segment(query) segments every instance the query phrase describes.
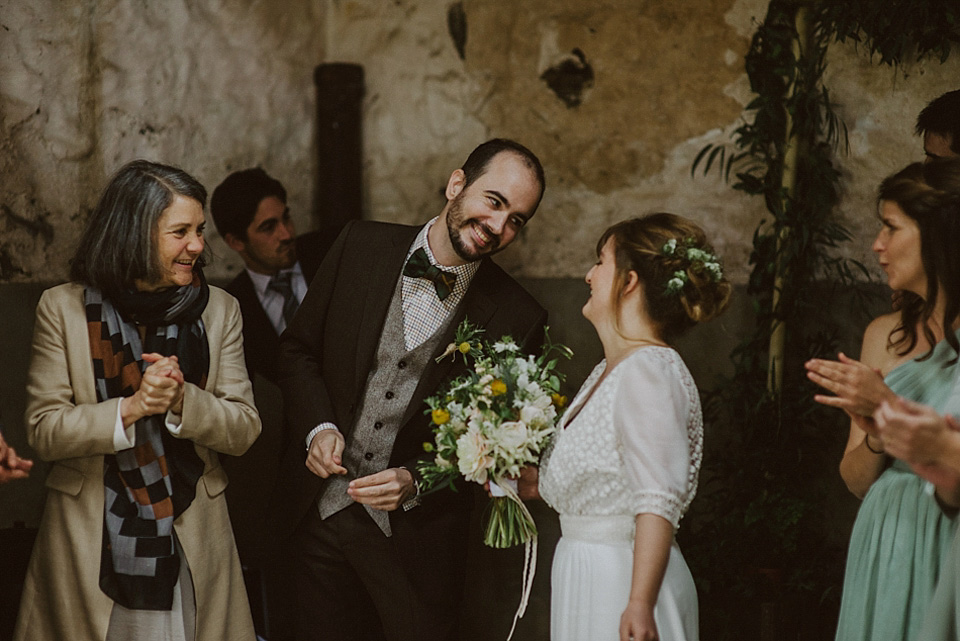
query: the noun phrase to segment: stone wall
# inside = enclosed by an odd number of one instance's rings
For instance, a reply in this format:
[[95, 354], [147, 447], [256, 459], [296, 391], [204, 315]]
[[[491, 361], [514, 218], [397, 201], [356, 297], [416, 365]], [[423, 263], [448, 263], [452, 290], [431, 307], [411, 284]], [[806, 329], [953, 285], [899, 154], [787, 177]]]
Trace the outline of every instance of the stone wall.
[[[365, 67], [367, 92], [364, 108], [364, 215], [379, 220], [419, 222], [440, 210], [442, 184], [475, 144], [490, 136], [518, 137], [542, 156], [550, 184], [538, 219], [500, 261], [516, 274], [532, 277], [581, 276], [591, 262], [594, 240], [610, 222], [645, 211], [666, 209], [689, 215], [708, 228], [736, 281], [746, 279], [750, 232], [763, 215], [761, 204], [736, 194], [715, 177], [690, 178], [691, 162], [704, 144], [726, 142], [750, 96], [741, 61], [755, 23], [766, 9], [764, 0], [683, 0], [672, 2], [625, 0], [462, 0], [288, 0], [174, 0], [162, 3], [128, 0], [2, 0], [0, 14], [0, 281], [49, 282], [62, 279], [83, 223], [107, 177], [127, 159], [146, 157], [183, 166], [212, 189], [228, 171], [259, 163], [290, 186], [292, 212], [301, 229], [313, 228], [315, 154], [313, 66], [324, 61], [356, 62]], [[960, 57], [911, 65], [900, 72], [876, 65], [849, 43], [832, 47], [827, 82], [850, 131], [850, 154], [840, 160], [847, 179], [842, 207], [857, 238], [847, 251], [869, 262], [869, 240], [874, 231], [872, 191], [883, 176], [922, 154], [911, 123], [926, 101], [957, 85]], [[240, 261], [214, 235], [212, 277], [227, 277], [240, 269]]]
[[[259, 163], [291, 187], [291, 207], [299, 223], [308, 228], [315, 169], [313, 67], [324, 58], [326, 5], [322, 0], [301, 0], [286, 2], [231, 0], [105, 0], [2, 0], [0, 10], [0, 281], [47, 282], [63, 279], [83, 225], [108, 177], [124, 162], [140, 157], [181, 166], [201, 180], [210, 190], [230, 171]], [[218, 241], [213, 246], [218, 257], [212, 275], [236, 272], [242, 262]]]

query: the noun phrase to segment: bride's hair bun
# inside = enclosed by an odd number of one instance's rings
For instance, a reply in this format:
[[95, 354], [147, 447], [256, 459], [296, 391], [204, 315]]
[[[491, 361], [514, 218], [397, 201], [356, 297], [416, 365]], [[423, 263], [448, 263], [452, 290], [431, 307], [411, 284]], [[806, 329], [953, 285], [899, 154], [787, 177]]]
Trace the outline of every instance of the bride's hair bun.
[[[643, 286], [645, 309], [666, 342], [670, 342], [697, 324], [715, 318], [727, 308], [732, 289], [723, 272], [722, 263], [707, 240], [703, 229], [688, 219], [669, 213], [654, 213], [615, 224], [605, 231], [597, 245], [598, 255], [608, 239], [614, 238], [616, 269], [615, 293], [621, 291], [630, 271], [636, 272]], [[616, 305], [619, 310], [621, 302], [618, 294]]]

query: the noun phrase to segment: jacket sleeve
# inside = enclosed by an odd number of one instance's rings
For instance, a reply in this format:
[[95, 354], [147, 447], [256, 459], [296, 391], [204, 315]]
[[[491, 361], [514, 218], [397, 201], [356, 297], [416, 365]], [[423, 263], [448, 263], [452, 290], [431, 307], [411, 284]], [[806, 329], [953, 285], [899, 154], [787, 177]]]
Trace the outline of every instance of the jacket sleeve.
[[[120, 398], [94, 403], [77, 403], [77, 394], [73, 387], [76, 374], [68, 360], [68, 342], [71, 338], [67, 322], [84, 323], [83, 315], [69, 318], [65, 312], [64, 297], [55, 295], [53, 290], [46, 290], [38, 303], [26, 386], [27, 400], [25, 423], [28, 442], [42, 460], [49, 461], [71, 458], [115, 453], [113, 438]], [[88, 362], [73, 365], [89, 368], [92, 378], [92, 363], [89, 359], [89, 350], [80, 350], [88, 356]], [[86, 332], [73, 332], [72, 339], [81, 336], [86, 337]]]
[[327, 254], [314, 277], [293, 321], [282, 335], [278, 363], [278, 383], [283, 395], [284, 413], [289, 425], [291, 441], [304, 443], [307, 435], [317, 425], [327, 422], [336, 424], [336, 418], [327, 385], [323, 377], [324, 365], [322, 359], [327, 316], [347, 242], [353, 223], [348, 224]]
[[204, 390], [189, 382], [185, 386], [181, 428], [176, 437], [188, 439], [202, 446], [230, 455], [240, 456], [249, 448], [260, 434], [261, 422], [253, 400], [253, 394], [244, 359], [242, 333], [242, 319], [237, 301], [231, 296], [223, 294], [226, 301], [224, 313], [216, 318], [223, 324], [220, 345], [210, 344], [211, 353], [217, 352], [217, 367], [216, 377], [208, 376], [215, 383]]

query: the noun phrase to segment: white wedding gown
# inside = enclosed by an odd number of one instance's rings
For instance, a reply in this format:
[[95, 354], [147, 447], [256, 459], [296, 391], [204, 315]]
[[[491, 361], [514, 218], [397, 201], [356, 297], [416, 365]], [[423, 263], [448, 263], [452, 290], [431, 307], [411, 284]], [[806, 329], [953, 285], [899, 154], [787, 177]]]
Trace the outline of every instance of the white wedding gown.
[[[677, 528], [696, 491], [702, 448], [702, 418], [698, 392], [691, 376], [678, 353], [670, 348], [651, 346], [636, 349], [597, 385], [606, 363], [598, 364], [573, 400], [559, 427], [553, 444], [543, 460], [539, 480], [541, 496], [560, 514], [562, 535], [555, 552], [551, 580], [551, 641], [618, 641], [620, 618], [627, 604], [632, 580], [635, 516], [644, 512], [661, 516]], [[693, 578], [674, 539], [654, 614], [661, 641], [696, 641], [698, 637], [698, 605]]]

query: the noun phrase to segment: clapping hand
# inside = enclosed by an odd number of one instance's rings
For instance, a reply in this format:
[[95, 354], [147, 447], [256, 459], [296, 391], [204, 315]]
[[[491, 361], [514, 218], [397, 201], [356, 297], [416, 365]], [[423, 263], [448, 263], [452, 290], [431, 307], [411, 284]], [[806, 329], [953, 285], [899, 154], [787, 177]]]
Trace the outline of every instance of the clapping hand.
[[884, 400], [892, 400], [896, 396], [884, 382], [880, 371], [840, 353], [837, 361], [822, 359], [811, 359], [805, 363], [808, 378], [831, 393], [835, 396], [820, 394], [813, 396], [816, 402], [841, 409], [848, 413], [859, 427], [871, 435], [879, 437], [875, 432], [872, 415]]
[[885, 452], [908, 463], [918, 475], [934, 484], [948, 495], [954, 495], [960, 487], [960, 472], [942, 463], [939, 459], [947, 448], [947, 440], [955, 437], [960, 428], [960, 424], [951, 416], [942, 416], [931, 408], [899, 397], [891, 402], [884, 401], [874, 414], [875, 422], [884, 444]]
[[33, 464], [32, 460], [22, 458], [17, 455], [15, 450], [7, 444], [3, 438], [2, 434], [0, 434], [0, 483], [5, 483], [16, 479], [20, 479], [28, 477]]

